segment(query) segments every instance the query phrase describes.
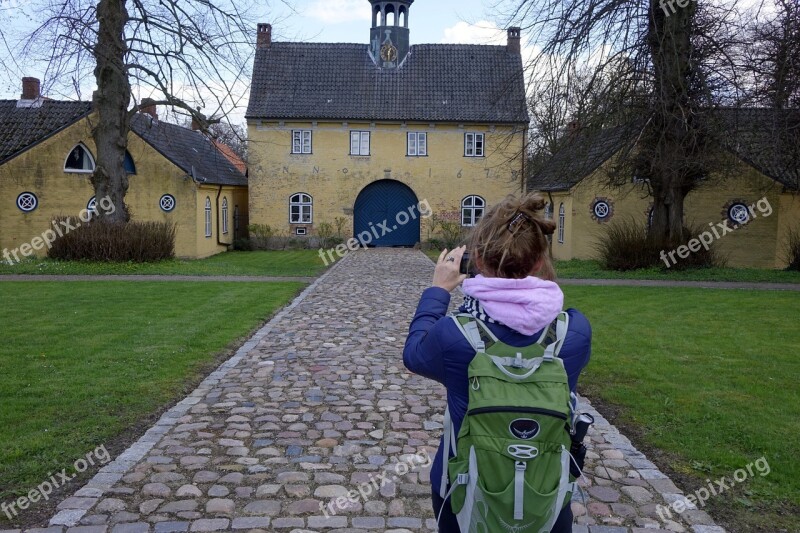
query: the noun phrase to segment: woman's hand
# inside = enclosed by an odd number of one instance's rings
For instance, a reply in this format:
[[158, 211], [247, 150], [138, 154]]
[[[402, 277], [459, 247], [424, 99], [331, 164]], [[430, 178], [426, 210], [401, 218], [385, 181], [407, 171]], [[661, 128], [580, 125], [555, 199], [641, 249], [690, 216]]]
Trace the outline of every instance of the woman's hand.
[[450, 292], [458, 286], [468, 276], [460, 273], [460, 264], [462, 256], [466, 250], [466, 246], [461, 246], [449, 252], [446, 248], [441, 252], [436, 265], [433, 278], [433, 286], [442, 288]]

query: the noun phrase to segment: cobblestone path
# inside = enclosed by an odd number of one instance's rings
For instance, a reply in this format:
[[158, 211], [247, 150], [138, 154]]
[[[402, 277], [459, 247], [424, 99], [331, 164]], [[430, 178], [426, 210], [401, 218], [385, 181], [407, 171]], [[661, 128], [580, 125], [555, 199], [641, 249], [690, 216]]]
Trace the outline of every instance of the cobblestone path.
[[[411, 250], [372, 250], [353, 253], [306, 290], [185, 399], [168, 412], [142, 438], [61, 505], [47, 528], [27, 530], [36, 533], [126, 533], [240, 530], [294, 532], [429, 531], [435, 527], [430, 506], [428, 470], [419, 466], [434, 453], [441, 433], [445, 391], [438, 384], [408, 373], [401, 362], [404, 339], [420, 293], [429, 283], [433, 265], [422, 253]], [[592, 431], [584, 484], [587, 501], [575, 500], [576, 533], [613, 533], [673, 531], [722, 532], [702, 510], [690, 510], [663, 521], [655, 506], [681, 498], [679, 489], [596, 412], [597, 424]]]

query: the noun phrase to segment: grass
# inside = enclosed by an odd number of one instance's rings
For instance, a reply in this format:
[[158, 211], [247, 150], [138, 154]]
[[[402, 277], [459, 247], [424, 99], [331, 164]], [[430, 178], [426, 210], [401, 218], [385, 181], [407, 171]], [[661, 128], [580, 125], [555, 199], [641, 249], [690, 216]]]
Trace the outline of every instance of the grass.
[[661, 268], [648, 268], [629, 271], [619, 271], [603, 269], [597, 260], [573, 260], [557, 261], [555, 266], [558, 276], [565, 279], [614, 279], [659, 280], [710, 281], [792, 283], [800, 283], [800, 271], [788, 271], [772, 269], [740, 268], [700, 268], [680, 270]]
[[[704, 281], [788, 283], [800, 283], [800, 271], [788, 271], [773, 269], [741, 268], [700, 268], [679, 270], [662, 268], [648, 268], [629, 271], [620, 271], [603, 269], [598, 260], [574, 260], [556, 261], [555, 266], [558, 277], [564, 279], [611, 279], [656, 280]], [[438, 258], [440, 251], [433, 250], [422, 251], [435, 262]]]
[[96, 275], [185, 275], [208, 276], [290, 276], [313, 277], [318, 275], [326, 269], [316, 250], [288, 250], [286, 251], [257, 251], [247, 252], [233, 251], [198, 260], [175, 259], [152, 263], [119, 263], [60, 261], [45, 259], [29, 259], [10, 266], [7, 261], [0, 261], [0, 274]]
[[234, 343], [248, 335], [303, 287], [302, 283], [92, 282], [20, 282], [0, 284], [0, 297], [5, 304], [0, 310], [4, 338], [0, 348], [0, 461], [0, 501], [9, 501], [12, 495], [20, 495], [48, 479], [48, 472], [59, 472], [100, 445], [110, 441], [168, 405], [182, 398]]
[[800, 410], [797, 400], [797, 382], [800, 372], [797, 348], [800, 344], [800, 334], [794, 317], [800, 316], [800, 299], [793, 293], [739, 290], [615, 287], [565, 287], [566, 306], [581, 309], [591, 321], [594, 333], [592, 361], [581, 379], [580, 390], [620, 414], [617, 421], [649, 450], [653, 450], [689, 491], [725, 476], [732, 478], [735, 471], [764, 456], [772, 471], [766, 476], [755, 475], [707, 504], [716, 518], [737, 531], [800, 531], [800, 464], [795, 458], [800, 442], [797, 426]]

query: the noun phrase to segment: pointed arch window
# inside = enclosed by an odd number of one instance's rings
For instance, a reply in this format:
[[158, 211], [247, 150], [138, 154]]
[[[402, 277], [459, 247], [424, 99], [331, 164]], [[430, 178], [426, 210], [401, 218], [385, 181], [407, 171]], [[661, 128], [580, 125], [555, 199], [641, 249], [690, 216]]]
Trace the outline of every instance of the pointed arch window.
[[206, 197], [205, 204], [205, 236], [208, 238], [212, 236], [212, 219], [211, 202], [210, 197]]
[[95, 161], [91, 153], [83, 143], [80, 143], [74, 147], [68, 155], [65, 161], [64, 168], [65, 172], [86, 173], [90, 173], [94, 171], [95, 167]]
[[228, 205], [228, 201], [227, 197], [224, 197], [222, 203], [221, 209], [222, 225], [222, 234], [228, 234], [229, 229], [228, 222], [228, 211], [229, 213]]
[[136, 175], [136, 169], [135, 164], [132, 157], [128, 151], [126, 150], [124, 158], [124, 168], [127, 174], [132, 175]]
[[559, 208], [558, 229], [558, 242], [562, 244], [564, 243], [564, 237], [565, 215], [565, 208], [563, 203], [561, 203]]

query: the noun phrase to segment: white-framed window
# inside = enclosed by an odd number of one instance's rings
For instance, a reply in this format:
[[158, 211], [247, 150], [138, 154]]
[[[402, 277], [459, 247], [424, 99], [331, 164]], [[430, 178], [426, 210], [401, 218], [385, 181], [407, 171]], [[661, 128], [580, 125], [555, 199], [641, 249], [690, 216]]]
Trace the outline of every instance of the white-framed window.
[[64, 172], [85, 173], [90, 173], [94, 171], [95, 167], [95, 162], [91, 153], [86, 146], [80, 143], [74, 147], [68, 155], [65, 161], [64, 168]]
[[222, 226], [222, 234], [228, 234], [229, 227], [228, 220], [228, 212], [229, 214], [228, 205], [228, 201], [227, 197], [223, 197], [221, 208]]
[[305, 193], [296, 193], [290, 197], [290, 223], [297, 224], [308, 224], [312, 223], [313, 217], [313, 200], [311, 196]]
[[462, 226], [467, 227], [473, 227], [483, 215], [485, 207], [485, 201], [482, 197], [475, 195], [471, 195], [464, 198], [461, 204], [462, 222]]
[[465, 148], [464, 155], [467, 157], [484, 157], [484, 133], [477, 133], [469, 132], [465, 134]]
[[363, 156], [370, 156], [370, 131], [350, 131], [350, 155]]
[[297, 227], [295, 230], [295, 235], [302, 236], [308, 235], [307, 234], [307, 228], [303, 227]]
[[169, 212], [173, 211], [176, 205], [176, 201], [175, 197], [170, 194], [163, 194], [159, 201], [159, 205], [161, 209], [165, 212]]
[[311, 130], [292, 130], [292, 154], [312, 154], [312, 134]]
[[38, 198], [34, 193], [30, 192], [24, 192], [18, 195], [16, 202], [17, 207], [23, 212], [28, 213], [34, 211], [38, 206]]
[[409, 132], [407, 135], [407, 156], [427, 156], [427, 133], [423, 132]]
[[559, 208], [558, 229], [558, 242], [562, 244], [564, 243], [564, 238], [565, 216], [565, 208], [563, 203], [561, 203]]
[[207, 197], [205, 201], [205, 236], [208, 238], [212, 236], [212, 217], [211, 202], [210, 197]]

